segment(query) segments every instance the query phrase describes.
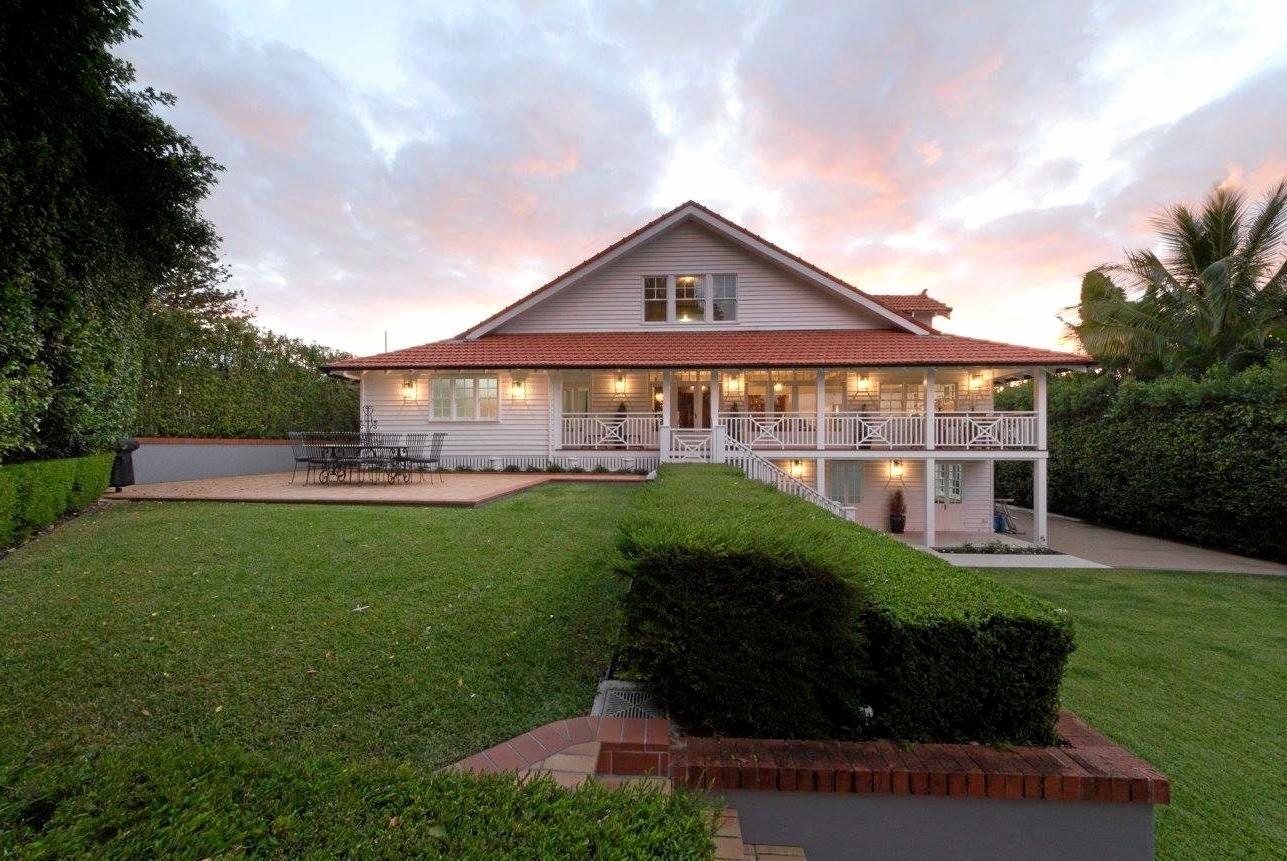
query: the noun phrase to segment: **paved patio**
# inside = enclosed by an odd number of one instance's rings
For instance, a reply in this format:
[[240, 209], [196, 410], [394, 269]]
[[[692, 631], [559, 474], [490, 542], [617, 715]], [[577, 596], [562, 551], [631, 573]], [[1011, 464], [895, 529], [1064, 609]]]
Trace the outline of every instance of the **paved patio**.
[[622, 474], [568, 473], [442, 473], [441, 480], [414, 480], [408, 484], [369, 483], [365, 484], [305, 484], [301, 474], [292, 485], [290, 472], [136, 485], [105, 494], [105, 500], [212, 501], [281, 503], [354, 504], [465, 507], [476, 507], [548, 482], [636, 482], [644, 480], [642, 476]]
[[[1120, 531], [1051, 513], [1048, 520], [1048, 541], [1052, 549], [1118, 568], [1239, 573], [1287, 576], [1287, 566], [1163, 539]], [[1032, 511], [1012, 507], [1012, 513], [1021, 539], [1031, 533]]]

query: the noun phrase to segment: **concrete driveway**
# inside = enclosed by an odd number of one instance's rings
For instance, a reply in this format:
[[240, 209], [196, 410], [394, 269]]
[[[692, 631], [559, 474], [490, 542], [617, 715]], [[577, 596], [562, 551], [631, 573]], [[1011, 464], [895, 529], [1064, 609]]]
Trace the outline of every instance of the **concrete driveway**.
[[[1287, 566], [1157, 538], [1133, 534], [1051, 514], [1048, 521], [1049, 545], [1058, 551], [1118, 568], [1128, 568], [1261, 574], [1282, 576], [1287, 575]], [[1030, 535], [1032, 518], [1031, 511], [1011, 508], [1021, 538]]]

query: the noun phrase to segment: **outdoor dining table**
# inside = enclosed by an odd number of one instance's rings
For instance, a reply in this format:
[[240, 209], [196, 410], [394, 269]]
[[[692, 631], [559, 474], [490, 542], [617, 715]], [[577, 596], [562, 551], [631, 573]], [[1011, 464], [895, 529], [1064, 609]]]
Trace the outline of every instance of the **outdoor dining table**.
[[362, 466], [373, 463], [377, 464], [383, 469], [386, 481], [391, 484], [399, 482], [410, 483], [412, 469], [409, 460], [409, 447], [403, 444], [349, 443], [327, 443], [316, 447], [321, 448], [324, 465], [318, 472], [320, 483], [345, 482], [350, 471], [356, 471], [360, 483]]

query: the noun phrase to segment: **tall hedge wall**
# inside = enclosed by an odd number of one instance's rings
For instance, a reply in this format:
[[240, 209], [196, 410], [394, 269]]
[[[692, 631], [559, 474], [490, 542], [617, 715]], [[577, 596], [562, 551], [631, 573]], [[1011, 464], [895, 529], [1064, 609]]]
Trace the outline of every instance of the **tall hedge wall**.
[[94, 454], [80, 457], [28, 462], [0, 467], [0, 549], [22, 541], [49, 525], [65, 514], [80, 510], [96, 501], [107, 488], [112, 461], [112, 454]]
[[[1049, 394], [1049, 506], [1052, 511], [1130, 530], [1278, 561], [1287, 561], [1287, 409], [1287, 359], [1236, 373], [1212, 373], [1198, 380], [1178, 376], [1148, 382], [1079, 376], [1053, 380]], [[998, 464], [996, 495], [1031, 501], [1031, 467], [1025, 464]], [[1031, 401], [1030, 387], [1017, 387], [998, 394], [997, 408], [1027, 408]]]
[[620, 542], [630, 587], [623, 598], [623, 665], [639, 674], [687, 727], [723, 734], [771, 737], [857, 737], [873, 735], [916, 741], [1002, 741], [1043, 744], [1053, 743], [1061, 673], [1074, 644], [1068, 616], [1044, 602], [961, 569], [742, 476], [734, 468], [667, 465], [638, 496], [636, 507], [622, 523]]

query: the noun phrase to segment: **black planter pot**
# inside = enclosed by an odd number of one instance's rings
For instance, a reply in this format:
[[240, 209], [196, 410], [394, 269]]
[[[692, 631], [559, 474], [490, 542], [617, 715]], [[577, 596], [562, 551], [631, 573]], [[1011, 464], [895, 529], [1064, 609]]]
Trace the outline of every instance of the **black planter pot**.
[[906, 516], [902, 514], [890, 514], [889, 519], [890, 531], [894, 534], [903, 534], [906, 522]]

